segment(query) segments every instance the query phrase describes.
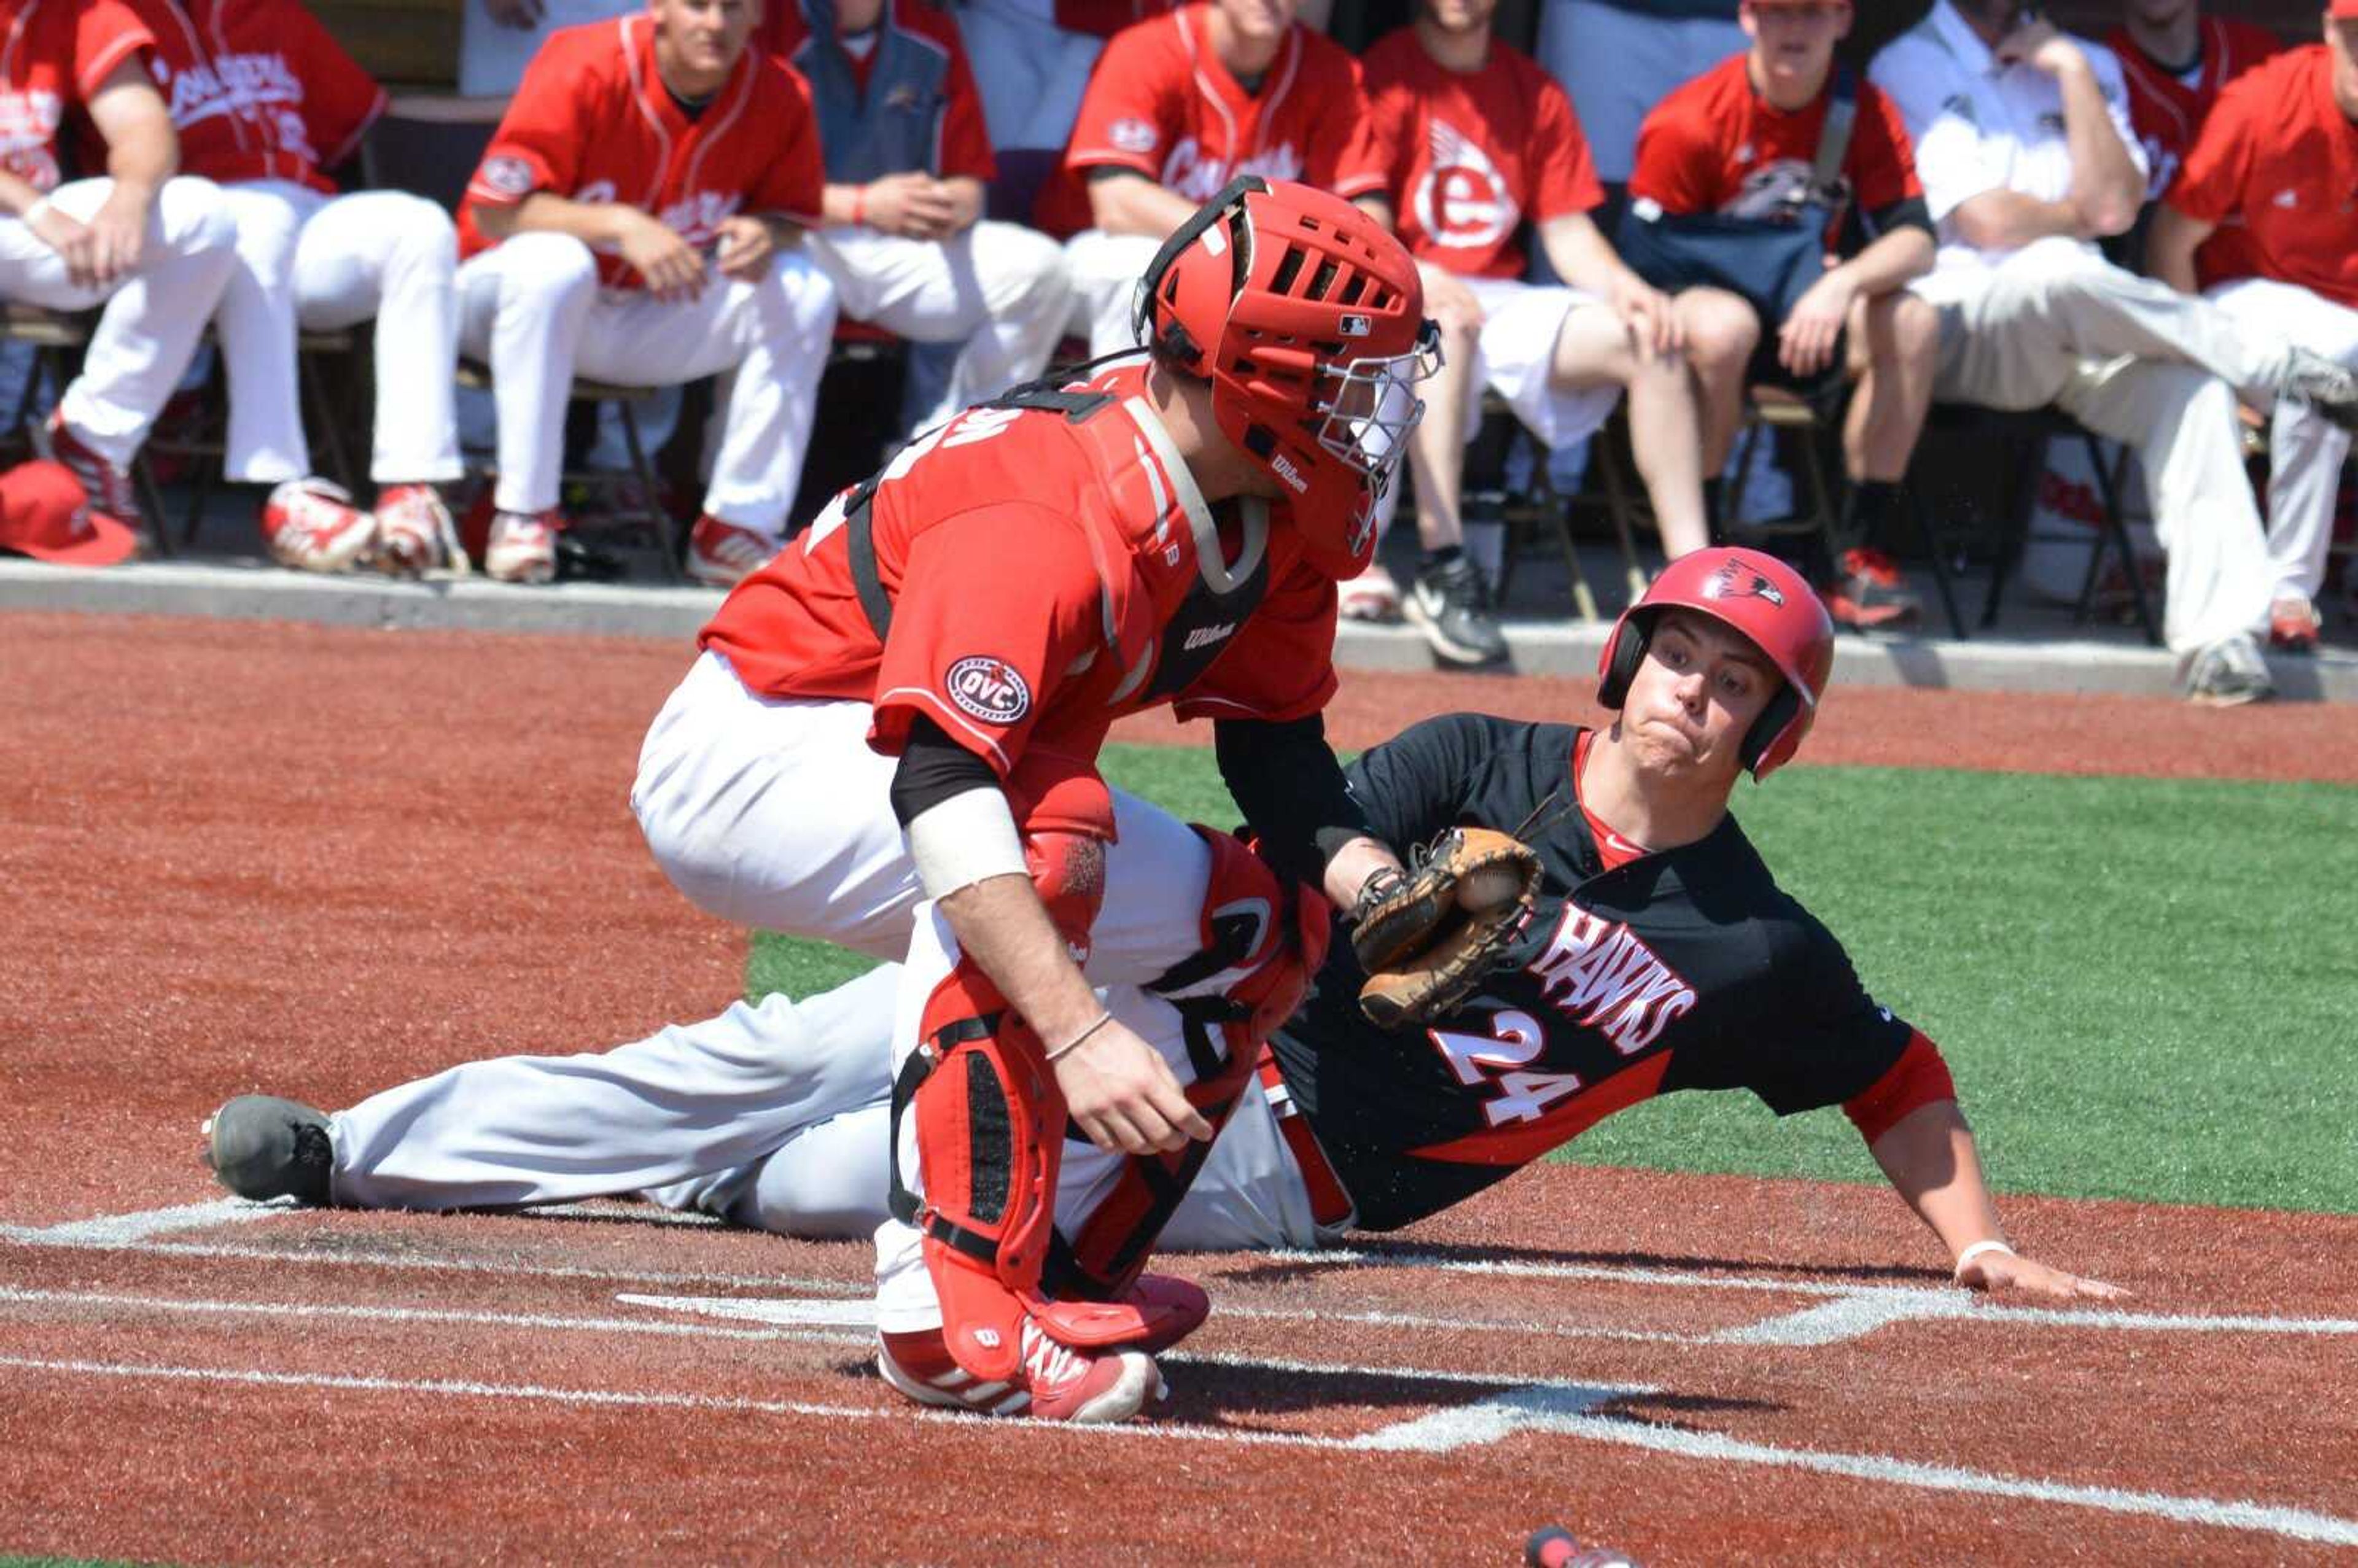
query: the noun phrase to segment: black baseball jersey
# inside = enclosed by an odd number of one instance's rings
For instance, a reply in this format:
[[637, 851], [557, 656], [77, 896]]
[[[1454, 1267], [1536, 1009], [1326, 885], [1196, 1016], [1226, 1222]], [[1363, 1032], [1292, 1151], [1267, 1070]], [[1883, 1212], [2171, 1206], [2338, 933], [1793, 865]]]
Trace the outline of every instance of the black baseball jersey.
[[1914, 1032], [1866, 995], [1837, 940], [1775, 882], [1731, 815], [1703, 840], [1606, 870], [1575, 797], [1573, 761], [1581, 729], [1460, 714], [1423, 722], [1363, 756], [1348, 772], [1376, 835], [1399, 847], [1425, 841], [1453, 824], [1515, 830], [1541, 811], [1544, 825], [1531, 838], [1545, 869], [1536, 907], [1498, 969], [1439, 1027], [1387, 1033], [1366, 1021], [1356, 1000], [1365, 978], [1341, 925], [1308, 1000], [1271, 1043], [1285, 1080], [1368, 1229], [1394, 1229], [1464, 1200], [1616, 1111], [1658, 1094], [1690, 1088], [1748, 1088], [1780, 1115], [1844, 1102], [1866, 1091], [1901, 1059]]

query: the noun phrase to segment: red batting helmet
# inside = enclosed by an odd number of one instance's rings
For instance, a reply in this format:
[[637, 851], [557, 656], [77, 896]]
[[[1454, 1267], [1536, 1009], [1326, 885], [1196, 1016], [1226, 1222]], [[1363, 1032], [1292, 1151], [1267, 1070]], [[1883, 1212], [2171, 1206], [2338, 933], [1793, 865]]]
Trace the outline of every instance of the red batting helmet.
[[1712, 617], [1747, 637], [1785, 676], [1785, 684], [1758, 717], [1743, 740], [1741, 758], [1758, 780], [1791, 759], [1810, 728], [1833, 669], [1833, 627], [1819, 595], [1795, 570], [1775, 557], [1746, 548], [1714, 547], [1692, 553], [1671, 563], [1639, 601], [1625, 611], [1605, 644], [1599, 666], [1599, 700], [1607, 708], [1618, 709], [1644, 657], [1655, 616], [1665, 608], [1683, 608]]
[[1315, 568], [1339, 581], [1359, 575], [1374, 556], [1376, 509], [1423, 410], [1412, 386], [1439, 367], [1438, 332], [1423, 318], [1422, 284], [1412, 258], [1391, 234], [1352, 203], [1306, 186], [1243, 176], [1206, 203], [1165, 242], [1141, 277], [1132, 312], [1136, 338], [1177, 368], [1212, 383], [1215, 416], [1223, 433], [1278, 481]]

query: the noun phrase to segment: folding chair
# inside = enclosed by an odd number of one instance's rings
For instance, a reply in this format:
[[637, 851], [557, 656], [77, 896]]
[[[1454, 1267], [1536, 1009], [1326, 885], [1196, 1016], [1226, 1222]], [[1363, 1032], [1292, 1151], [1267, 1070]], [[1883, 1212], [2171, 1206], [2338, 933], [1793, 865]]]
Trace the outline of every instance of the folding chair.
[[1590, 438], [1591, 470], [1602, 485], [1601, 494], [1560, 495], [1550, 476], [1550, 449], [1519, 424], [1506, 404], [1486, 389], [1483, 406], [1486, 429], [1493, 420], [1506, 420], [1514, 435], [1528, 442], [1533, 458], [1531, 492], [1510, 496], [1505, 511], [1506, 530], [1498, 595], [1504, 600], [1520, 554], [1530, 537], [1544, 526], [1553, 531], [1566, 565], [1574, 612], [1582, 621], [1595, 622], [1604, 619], [1582, 564], [1570, 518], [1574, 508], [1600, 505], [1610, 521], [1622, 560], [1628, 601], [1640, 598], [1650, 582], [1636, 550], [1633, 521], [1640, 506], [1626, 466], [1627, 419], [1620, 410]]

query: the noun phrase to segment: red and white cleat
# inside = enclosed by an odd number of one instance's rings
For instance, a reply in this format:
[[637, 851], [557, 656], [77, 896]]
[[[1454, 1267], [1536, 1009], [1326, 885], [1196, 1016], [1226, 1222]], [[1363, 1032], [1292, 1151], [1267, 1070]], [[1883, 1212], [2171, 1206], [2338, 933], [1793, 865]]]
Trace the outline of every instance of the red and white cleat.
[[428, 483], [389, 485], [380, 492], [375, 511], [377, 535], [370, 564], [393, 576], [417, 577], [448, 566], [463, 570], [466, 557], [458, 547], [455, 524], [438, 492]]
[[348, 570], [375, 544], [376, 527], [374, 516], [353, 506], [349, 493], [341, 487], [315, 477], [284, 481], [274, 488], [263, 505], [259, 524], [270, 555], [276, 563], [292, 569], [321, 573], [339, 573]]
[[541, 586], [555, 581], [557, 564], [557, 537], [564, 524], [563, 514], [554, 507], [535, 514], [499, 511], [492, 520], [484, 556], [485, 573], [496, 581]]
[[1130, 1347], [1093, 1352], [1063, 1346], [1025, 1318], [1021, 1371], [1011, 1382], [979, 1381], [955, 1362], [939, 1330], [880, 1334], [878, 1369], [887, 1383], [916, 1402], [989, 1414], [1083, 1423], [1113, 1423], [1129, 1420], [1168, 1397], [1168, 1390], [1152, 1356]]
[[1341, 585], [1338, 590], [1339, 612], [1344, 619], [1369, 622], [1395, 622], [1402, 618], [1402, 594], [1396, 580], [1379, 561], [1356, 578]]
[[779, 551], [777, 542], [758, 532], [708, 515], [700, 515], [691, 534], [685, 571], [690, 579], [702, 585], [730, 589], [768, 562]]
[[91, 511], [135, 532], [140, 537], [144, 550], [147, 543], [146, 529], [132, 475], [87, 445], [67, 426], [61, 410], [55, 410], [36, 433], [34, 442], [38, 454], [64, 466], [82, 486]]
[[2293, 596], [2276, 600], [2271, 608], [2268, 638], [2270, 643], [2279, 650], [2299, 654], [2313, 654], [2321, 632], [2321, 621], [2314, 605], [2306, 597]]

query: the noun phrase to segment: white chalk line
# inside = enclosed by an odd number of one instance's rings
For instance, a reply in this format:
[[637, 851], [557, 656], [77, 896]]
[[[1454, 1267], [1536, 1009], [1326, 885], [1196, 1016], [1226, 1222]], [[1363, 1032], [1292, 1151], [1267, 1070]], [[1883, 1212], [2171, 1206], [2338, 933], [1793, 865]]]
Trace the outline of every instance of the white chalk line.
[[233, 1197], [207, 1202], [100, 1217], [38, 1227], [0, 1227], [0, 1236], [35, 1245], [119, 1248], [173, 1232], [259, 1220], [297, 1211], [293, 1204], [255, 1204]]
[[[2279, 1536], [2317, 1544], [2358, 1546], [2358, 1520], [2284, 1506], [2058, 1482], [1869, 1454], [1779, 1447], [1716, 1434], [1694, 1433], [1593, 1413], [1597, 1404], [1626, 1392], [1592, 1386], [1515, 1389], [1458, 1411], [1421, 1417], [1349, 1438], [1172, 1424], [1079, 1427], [1019, 1421], [1001, 1424], [1076, 1437], [1292, 1447], [1351, 1452], [1448, 1452], [1527, 1432], [1549, 1433], [1706, 1461], [1802, 1469], [1885, 1485], [2085, 1508], [2119, 1514]], [[559, 1404], [738, 1412], [829, 1419], [968, 1422], [993, 1419], [950, 1412], [670, 1392], [635, 1392], [450, 1379], [413, 1379], [0, 1355], [0, 1368], [68, 1375], [547, 1401]]]

